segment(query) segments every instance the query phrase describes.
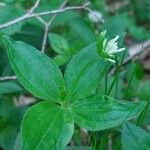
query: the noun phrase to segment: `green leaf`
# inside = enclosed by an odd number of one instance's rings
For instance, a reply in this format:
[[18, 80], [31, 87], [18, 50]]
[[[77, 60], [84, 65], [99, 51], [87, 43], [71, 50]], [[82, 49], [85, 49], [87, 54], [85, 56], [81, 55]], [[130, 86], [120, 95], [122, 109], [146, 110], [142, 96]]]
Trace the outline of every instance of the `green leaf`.
[[[120, 13], [122, 14], [118, 14], [114, 16], [112, 16], [106, 19], [106, 20], [103, 26], [102, 27], [103, 30], [107, 30], [107, 34], [105, 35], [108, 35], [109, 39], [110, 39], [116, 36], [117, 35], [121, 35], [125, 32], [126, 32], [127, 29], [129, 24], [129, 21], [127, 13]], [[120, 40], [119, 44], [121, 42]]]
[[58, 55], [54, 57], [53, 61], [59, 66], [64, 64], [69, 60], [70, 56], [62, 55]]
[[136, 18], [139, 22], [144, 22], [142, 23], [146, 22], [149, 22], [150, 20], [149, 10], [150, 2], [149, 0], [145, 0], [141, 1], [139, 0], [135, 0], [137, 1], [132, 1], [130, 2], [131, 8], [131, 9], [134, 13]]
[[149, 98], [150, 91], [149, 86], [150, 88], [150, 80], [144, 80], [146, 81], [141, 81], [139, 84], [138, 89], [136, 86], [137, 91], [136, 92], [137, 97], [141, 99], [141, 100], [145, 100], [150, 101], [150, 96]]
[[50, 150], [60, 150], [60, 148], [64, 148], [71, 138], [73, 133], [73, 121], [71, 118], [70, 114], [64, 110], [59, 106], [55, 104], [53, 104], [47, 101], [44, 101], [30, 108], [26, 113], [23, 120], [22, 125], [21, 133], [22, 137], [22, 149], [25, 150], [39, 150], [43, 149], [46, 150], [52, 149]]
[[[106, 91], [105, 90], [106, 85], [107, 87], [107, 92], [109, 96], [114, 98], [118, 97], [116, 98], [120, 97], [119, 98], [123, 97], [123, 93], [124, 95], [123, 91], [124, 83], [123, 79], [124, 75], [122, 72], [122, 74], [120, 73], [119, 77], [110, 75], [109, 73], [107, 76], [107, 86], [106, 83], [105, 78], [103, 78], [100, 84], [98, 89], [98, 93], [102, 95], [105, 95]], [[116, 93], [116, 88], [117, 90], [117, 96]], [[117, 85], [116, 83], [117, 81]]]
[[[126, 72], [125, 76], [127, 77], [125, 77], [128, 84], [124, 87], [124, 95], [125, 99], [130, 99], [137, 96], [140, 98], [142, 98], [138, 96], [140, 95], [136, 95], [138, 91], [138, 89], [140, 86], [140, 79], [141, 81], [144, 77], [144, 71], [141, 65], [142, 64], [136, 63], [132, 63], [126, 68]], [[149, 97], [147, 96], [145, 100]]]
[[90, 44], [95, 41], [95, 35], [92, 30], [90, 26], [86, 21], [79, 17], [75, 17], [77, 18], [73, 18], [72, 20], [69, 20], [68, 25], [70, 26], [71, 30], [72, 30], [77, 34], [79, 35], [79, 39], [82, 38], [83, 40], [83, 41], [81, 40], [82, 42], [85, 41], [87, 44]]
[[72, 114], [75, 121], [79, 126], [85, 128], [89, 130], [101, 130], [110, 128], [115, 127], [119, 125], [125, 121], [137, 116], [144, 108], [146, 104], [145, 102], [140, 102], [136, 103], [130, 102], [121, 101], [117, 101], [111, 98], [98, 96], [96, 96], [86, 99], [80, 100], [74, 103], [72, 107]]
[[60, 26], [61, 25], [65, 25], [66, 23], [66, 25], [72, 20], [78, 17], [79, 17], [79, 15], [77, 11], [71, 10], [69, 11], [68, 11], [58, 14], [56, 18], [54, 20], [51, 27], [52, 29], [58, 26], [59, 28]]
[[67, 52], [69, 49], [69, 44], [67, 40], [63, 37], [59, 35], [53, 33], [49, 33], [48, 37], [49, 39], [49, 43], [50, 41], [51, 46], [53, 49], [54, 50], [59, 54], [63, 54]]
[[68, 143], [68, 140], [69, 142], [72, 136], [74, 131], [74, 122], [70, 112], [69, 112], [66, 110], [63, 111], [64, 115], [63, 125], [62, 132], [60, 138], [58, 142], [58, 150], [62, 150], [61, 149], [63, 150], [64, 148]]
[[[20, 16], [24, 14], [24, 10], [22, 8], [18, 8], [17, 6], [17, 8], [13, 6], [3, 6], [5, 7], [0, 7], [0, 19], [1, 17], [0, 22], [0, 24], [3, 24]], [[23, 23], [24, 22], [20, 22], [18, 23], [17, 23], [8, 27], [4, 29], [2, 29], [3, 32], [9, 35], [14, 33], [20, 30]]]
[[4, 81], [6, 82], [1, 82], [0, 85], [0, 94], [5, 94], [19, 92], [23, 89], [18, 85], [16, 85], [18, 84], [12, 81]]
[[21, 84], [34, 95], [40, 98], [57, 102], [61, 100], [61, 96], [63, 95], [64, 91], [64, 81], [61, 72], [54, 62], [44, 54], [38, 51], [38, 50], [31, 46], [25, 43], [20, 41], [16, 42], [5, 36], [3, 36], [3, 42], [7, 51], [9, 59], [13, 69], [17, 76]]
[[82, 99], [92, 94], [93, 90], [95, 90], [98, 84], [103, 76], [104, 70], [104, 61], [98, 56], [95, 43], [94, 43], [82, 50], [76, 55], [73, 58], [70, 62], [66, 70], [65, 74], [65, 78], [67, 91], [66, 100], [70, 101], [74, 101], [80, 99]]
[[121, 135], [122, 141], [122, 149], [125, 150], [149, 150], [150, 148], [150, 134], [146, 133], [147, 132], [138, 127], [130, 123], [126, 123], [128, 124], [124, 124], [122, 132], [122, 137]]
[[141, 42], [145, 40], [149, 39], [150, 35], [148, 31], [147, 33], [147, 30], [143, 27], [137, 26], [135, 22], [136, 21], [131, 21], [131, 22], [128, 28], [129, 28], [129, 32], [132, 37], [133, 38], [137, 40], [139, 42]]
[[27, 23], [23, 25], [20, 31], [14, 34], [13, 37], [15, 40], [19, 40], [29, 44], [37, 48], [38, 49], [40, 49], [42, 44], [43, 35], [44, 33], [43, 34], [43, 29], [37, 26], [37, 23], [36, 25], [32, 25], [32, 24]]
[[[35, 11], [37, 12], [48, 11], [58, 9], [63, 2], [63, 0], [49, 0], [51, 1], [47, 0], [42, 0], [40, 3], [40, 4], [36, 9]], [[45, 16], [40, 16], [47, 22], [48, 22], [50, 18], [51, 16], [52, 18], [52, 15], [48, 16], [49, 15], [43, 15]], [[32, 0], [33, 4], [35, 1], [36, 0]]]

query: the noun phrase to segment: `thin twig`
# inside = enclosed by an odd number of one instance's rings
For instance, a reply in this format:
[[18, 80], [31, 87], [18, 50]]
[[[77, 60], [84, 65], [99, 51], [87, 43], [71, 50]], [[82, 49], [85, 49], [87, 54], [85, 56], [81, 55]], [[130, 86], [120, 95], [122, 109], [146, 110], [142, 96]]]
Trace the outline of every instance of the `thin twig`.
[[49, 28], [47, 24], [46, 23], [44, 34], [42, 45], [41, 52], [44, 53], [46, 45], [48, 33], [49, 32]]
[[[60, 13], [61, 13], [71, 10], [83, 10], [81, 9], [88, 11], [90, 10], [87, 8], [90, 3], [88, 2], [84, 4], [81, 6], [71, 6], [64, 8], [63, 8], [67, 2], [69, 0], [65, 0], [60, 7], [60, 8], [55, 10], [42, 12], [38, 13], [34, 13], [34, 10], [39, 6], [40, 0], [36, 0], [35, 4], [33, 5], [27, 13], [22, 16], [19, 17], [15, 19], [0, 25], [0, 29], [6, 28], [17, 23], [25, 20], [30, 18], [34, 18], [34, 17], [38, 19], [40, 22], [44, 24], [46, 28], [45, 29], [45, 34], [42, 51], [44, 52], [45, 47], [46, 43], [47, 36], [49, 28], [56, 16]], [[17, 76], [7, 76], [3, 77], [0, 77], [0, 82], [5, 81], [12, 80], [16, 80], [17, 78]], [[46, 22], [39, 16], [51, 15], [49, 14], [54, 14], [54, 16], [47, 22]]]
[[34, 11], [38, 6], [40, 2], [40, 0], [36, 0], [35, 4], [33, 5], [27, 13], [22, 16], [15, 19], [6, 23], [0, 25], [0, 29], [5, 28], [12, 25], [24, 20], [28, 18], [31, 18], [29, 17], [35, 13], [33, 13]]
[[[52, 23], [58, 14], [57, 12], [56, 14], [54, 14], [50, 20], [45, 24], [45, 30], [43, 40], [41, 52], [44, 52], [45, 50], [47, 40], [49, 29]], [[62, 9], [66, 4], [68, 0], [65, 0], [61, 5], [59, 9]]]
[[3, 77], [0, 77], [0, 81], [5, 81], [12, 80], [16, 80], [18, 78], [15, 76], [7, 76]]
[[[48, 26], [52, 25], [51, 24], [54, 20], [58, 14], [57, 12], [56, 14], [54, 14], [50, 20], [48, 22]], [[64, 7], [68, 1], [69, 0], [65, 0], [61, 5], [59, 9], [65, 8]]]
[[35, 4], [32, 6], [28, 12], [28, 14], [29, 14], [33, 13], [35, 9], [39, 6], [40, 0], [36, 0]]
[[[46, 11], [38, 13], [34, 13], [30, 11], [26, 14], [22, 16], [8, 22], [0, 25], [0, 29], [5, 28], [12, 25], [25, 20], [31, 18], [37, 17], [40, 16], [44, 16], [52, 14], [57, 14], [65, 12], [71, 10], [83, 10], [81, 9], [86, 10], [88, 11], [87, 6], [90, 4], [88, 3], [87, 3], [81, 6], [70, 6], [65, 8], [53, 10], [51, 11]], [[33, 10], [32, 8], [31, 10]]]
[[81, 9], [89, 11], [89, 9], [87, 7], [89, 3], [87, 3], [81, 6], [70, 6], [65, 8], [53, 10], [51, 11], [47, 11], [38, 13], [34, 13], [29, 16], [28, 17], [28, 18], [32, 18], [38, 16], [43, 16], [53, 14], [57, 14], [65, 12], [71, 10], [83, 10]]
[[42, 25], [43, 23], [45, 27], [47, 23], [46, 22], [46, 21], [39, 16], [37, 16], [36, 19], [42, 23]]

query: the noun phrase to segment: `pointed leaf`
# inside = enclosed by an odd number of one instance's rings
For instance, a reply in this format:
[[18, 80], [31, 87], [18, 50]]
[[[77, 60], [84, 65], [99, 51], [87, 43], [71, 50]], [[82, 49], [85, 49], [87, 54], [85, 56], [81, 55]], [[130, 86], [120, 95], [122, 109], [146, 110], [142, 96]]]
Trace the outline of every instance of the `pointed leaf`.
[[54, 150], [59, 149], [60, 147], [64, 148], [71, 138], [71, 137], [73, 133], [73, 122], [71, 118], [70, 114], [66, 113], [61, 107], [55, 104], [53, 104], [47, 101], [44, 101], [32, 107], [27, 111], [22, 123], [22, 128], [21, 132], [22, 136], [22, 149], [25, 150], [42, 150], [40, 149], [49, 150], [49, 149]]
[[68, 21], [68, 25], [72, 31], [76, 33], [78, 38], [84, 43], [84, 42], [88, 44], [93, 43], [91, 42], [95, 41], [95, 35], [91, 28], [90, 27], [87, 23], [87, 22], [80, 18], [80, 17], [76, 17]]
[[92, 91], [95, 90], [98, 84], [103, 76], [104, 68], [104, 62], [98, 55], [96, 49], [95, 43], [94, 43], [82, 50], [76, 55], [73, 58], [70, 62], [66, 70], [65, 75], [66, 87], [68, 92], [67, 93], [66, 99], [70, 101], [74, 101], [80, 99], [82, 99], [90, 95], [91, 95]]
[[53, 49], [54, 50], [58, 53], [61, 54], [63, 54], [69, 50], [69, 44], [67, 40], [63, 37], [59, 35], [52, 33], [51, 32], [48, 36], [51, 46]]
[[94, 97], [78, 101], [72, 106], [72, 114], [75, 121], [78, 125], [89, 130], [101, 130], [111, 128], [119, 125], [125, 121], [137, 116], [144, 108], [146, 104], [145, 102], [141, 102], [135, 103], [120, 101], [116, 101], [110, 98], [106, 97], [94, 96]]
[[21, 84], [34, 95], [38, 97], [43, 99], [47, 99], [53, 101], [59, 101], [61, 98], [61, 96], [64, 91], [64, 81], [61, 73], [59, 69], [52, 60], [42, 53], [33, 47], [23, 42], [16, 42], [9, 38], [5, 36], [3, 36], [3, 42], [8, 54], [9, 59], [13, 69], [15, 72]]
[[128, 124], [124, 124], [122, 132], [122, 137], [121, 135], [122, 141], [122, 149], [125, 150], [149, 150], [150, 148], [150, 134], [146, 133], [147, 132], [138, 127], [130, 123], [126, 123]]

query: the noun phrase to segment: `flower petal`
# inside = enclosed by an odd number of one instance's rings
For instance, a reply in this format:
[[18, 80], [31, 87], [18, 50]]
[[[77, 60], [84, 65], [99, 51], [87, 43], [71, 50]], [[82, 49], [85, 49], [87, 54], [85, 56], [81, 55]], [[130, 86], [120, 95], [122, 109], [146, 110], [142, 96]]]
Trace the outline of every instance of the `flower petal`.
[[111, 58], [105, 60], [109, 61], [113, 63], [115, 63], [117, 62], [113, 59], [109, 59]]
[[121, 52], [125, 50], [125, 48], [119, 48], [121, 49], [113, 50], [112, 50], [110, 54], [113, 54]]

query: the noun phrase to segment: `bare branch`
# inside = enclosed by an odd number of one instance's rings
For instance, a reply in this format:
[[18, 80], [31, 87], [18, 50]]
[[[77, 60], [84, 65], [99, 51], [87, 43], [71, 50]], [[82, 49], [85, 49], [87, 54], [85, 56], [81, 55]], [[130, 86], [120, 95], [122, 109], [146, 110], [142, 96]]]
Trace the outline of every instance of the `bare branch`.
[[28, 18], [32, 18], [38, 16], [43, 16], [53, 14], [57, 14], [65, 12], [71, 10], [83, 10], [81, 9], [89, 11], [89, 9], [87, 9], [87, 4], [90, 4], [88, 3], [87, 3], [81, 6], [70, 6], [65, 8], [53, 10], [51, 11], [47, 11], [38, 13], [34, 13], [29, 16], [28, 17]]
[[40, 21], [40, 22], [46, 26], [47, 22], [46, 24], [46, 21], [39, 16], [37, 16], [36, 19]]
[[47, 26], [46, 24], [45, 29], [42, 45], [41, 52], [43, 52], [44, 53], [46, 45], [47, 39], [49, 28], [48, 24]]
[[36, 0], [35, 4], [31, 7], [28, 13], [29, 14], [33, 13], [35, 9], [39, 6], [40, 0]]
[[[88, 7], [89, 3], [87, 3], [81, 6], [72, 6], [60, 9], [53, 10], [51, 11], [47, 11], [38, 13], [34, 13], [30, 11], [26, 14], [22, 16], [8, 22], [0, 25], [0, 29], [5, 28], [12, 25], [25, 20], [30, 18], [34, 18], [35, 17], [48, 15], [53, 14], [57, 14], [65, 12], [71, 10], [83, 10], [81, 9], [89, 11], [87, 8], [87, 5]], [[34, 6], [34, 9], [37, 7], [37, 4], [35, 8]], [[31, 9], [32, 10], [33, 12], [33, 9]]]
[[8, 22], [0, 25], [0, 29], [5, 28], [17, 23], [22, 21], [28, 18], [29, 14], [26, 14], [22, 16], [18, 18], [17, 18], [14, 20]]
[[[52, 25], [51, 24], [58, 14], [57, 12], [56, 14], [54, 14], [50, 20], [48, 22], [48, 26]], [[69, 0], [65, 0], [61, 5], [59, 9], [65, 8], [64, 7], [68, 1]]]
[[[53, 15], [51, 19], [47, 22], [45, 26], [45, 30], [43, 40], [42, 47], [41, 51], [44, 52], [45, 50], [47, 40], [49, 29], [52, 23], [56, 17], [58, 13], [57, 13]], [[59, 9], [62, 9], [66, 4], [68, 0], [65, 0], [61, 5]]]
[[13, 20], [8, 22], [1, 25], [0, 24], [0, 29], [5, 28], [12, 25], [17, 23], [26, 19], [32, 14], [33, 14], [34, 11], [38, 6], [40, 2], [40, 0], [36, 0], [35, 4], [31, 7], [29, 11], [25, 14], [24, 15]]
[[0, 83], [2, 81], [15, 80], [18, 78], [15, 76], [7, 76], [5, 77], [0, 77]]
[[[22, 16], [19, 17], [15, 19], [0, 25], [0, 29], [8, 27], [17, 23], [25, 20], [31, 18], [36, 18], [42, 23], [45, 25], [45, 32], [43, 40], [42, 52], [44, 52], [47, 38], [48, 34], [49, 28], [54, 20], [58, 14], [71, 10], [83, 10], [81, 9], [88, 11], [89, 11], [88, 6], [90, 4], [89, 2], [84, 4], [80, 6], [69, 6], [64, 8], [64, 7], [68, 0], [65, 0], [60, 7], [60, 8], [55, 10], [42, 12], [38, 13], [34, 13], [34, 10], [39, 6], [40, 0], [36, 0], [35, 4], [33, 5], [27, 13]], [[8, 76], [4, 77], [0, 77], [0, 82], [5, 81], [12, 80], [16, 80], [17, 78], [17, 76]], [[54, 14], [51, 19], [47, 22], [46, 22], [39, 16], [51, 15], [49, 14]]]

